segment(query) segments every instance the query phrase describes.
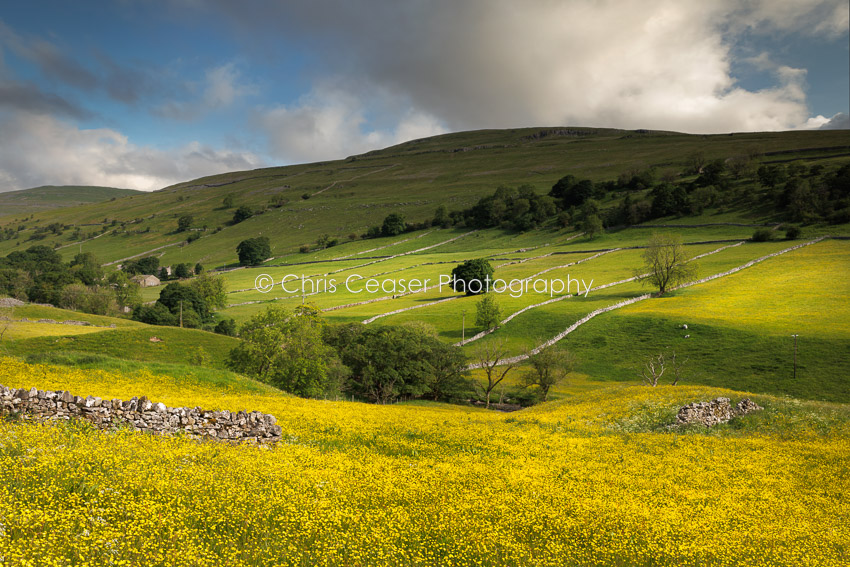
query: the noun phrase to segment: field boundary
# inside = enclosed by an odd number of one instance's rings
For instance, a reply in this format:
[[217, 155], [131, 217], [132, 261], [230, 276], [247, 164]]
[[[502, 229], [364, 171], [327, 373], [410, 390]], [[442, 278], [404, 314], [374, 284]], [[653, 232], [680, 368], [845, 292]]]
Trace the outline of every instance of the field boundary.
[[[615, 304], [595, 310], [585, 316], [557, 335], [526, 353], [501, 360], [498, 365], [513, 364], [526, 360], [558, 342], [580, 326], [598, 315], [651, 298], [654, 294], [644, 294]], [[822, 241], [830, 237], [823, 236], [755, 259], [729, 270], [672, 288], [671, 291], [697, 285], [736, 273], [766, 260]], [[483, 367], [482, 363], [473, 363], [466, 367], [469, 371]]]

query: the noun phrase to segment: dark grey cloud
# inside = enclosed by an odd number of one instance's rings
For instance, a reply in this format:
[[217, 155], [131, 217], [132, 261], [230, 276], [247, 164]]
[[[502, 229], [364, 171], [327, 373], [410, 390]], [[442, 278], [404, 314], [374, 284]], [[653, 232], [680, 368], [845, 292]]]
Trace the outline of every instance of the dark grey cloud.
[[99, 84], [99, 79], [94, 73], [69, 56], [54, 44], [39, 38], [32, 39], [22, 37], [10, 27], [0, 20], [0, 41], [19, 56], [37, 65], [45, 76], [83, 90], [95, 90]]
[[0, 109], [6, 111], [63, 116], [78, 119], [86, 119], [92, 116], [91, 112], [53, 93], [45, 93], [35, 85], [11, 81], [0, 78]]
[[592, 0], [515, 2], [511, 0], [408, 0], [316, 0], [309, 2], [251, 2], [173, 0], [185, 10], [214, 10], [235, 29], [247, 47], [274, 59], [277, 38], [284, 37], [310, 48], [315, 83], [330, 79], [345, 84], [345, 91], [362, 99], [365, 115], [382, 114], [383, 108], [369, 108], [370, 99], [394, 97], [417, 113], [434, 118], [451, 130], [558, 123], [628, 127], [648, 127], [695, 132], [791, 129], [807, 121], [804, 69], [778, 68], [775, 87], [752, 92], [738, 86], [730, 70], [731, 46], [728, 34], [752, 30], [781, 30], [834, 36], [847, 21], [845, 0], [720, 0], [713, 2], [690, 0], [652, 0], [630, 1]]
[[101, 51], [96, 51], [95, 56], [102, 68], [102, 85], [111, 99], [128, 104], [134, 104], [145, 98], [155, 95], [166, 89], [162, 77], [145, 67], [125, 65], [120, 65], [107, 54]]

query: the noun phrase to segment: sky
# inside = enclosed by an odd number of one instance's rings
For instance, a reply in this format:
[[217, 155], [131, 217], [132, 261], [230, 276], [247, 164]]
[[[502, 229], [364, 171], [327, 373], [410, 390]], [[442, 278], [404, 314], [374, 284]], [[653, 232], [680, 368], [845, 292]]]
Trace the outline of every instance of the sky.
[[291, 1], [171, 0], [31, 1], [0, 3], [0, 192], [44, 185], [96, 185], [149, 190], [215, 173], [342, 158], [413, 139], [463, 130], [541, 126], [579, 126], [709, 133], [850, 127], [850, 42], [847, 0], [329, 0]]

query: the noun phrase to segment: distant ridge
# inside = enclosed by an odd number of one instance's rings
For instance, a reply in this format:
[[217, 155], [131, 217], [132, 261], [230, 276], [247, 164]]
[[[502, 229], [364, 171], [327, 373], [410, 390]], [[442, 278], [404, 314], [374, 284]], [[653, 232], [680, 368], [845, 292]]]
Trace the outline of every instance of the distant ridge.
[[16, 215], [39, 212], [58, 208], [69, 207], [106, 201], [115, 198], [119, 198], [141, 193], [135, 190], [95, 186], [57, 186], [47, 185], [21, 190], [5, 192], [0, 192], [0, 216]]

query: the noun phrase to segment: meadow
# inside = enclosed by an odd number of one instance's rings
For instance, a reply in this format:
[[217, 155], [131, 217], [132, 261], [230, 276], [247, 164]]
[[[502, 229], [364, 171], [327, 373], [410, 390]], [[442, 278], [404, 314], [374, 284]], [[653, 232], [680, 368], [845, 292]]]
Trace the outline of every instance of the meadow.
[[101, 432], [74, 424], [32, 425], [6, 421], [0, 424], [0, 555], [8, 565], [451, 565], [835, 565], [848, 562], [848, 417], [848, 407], [752, 395], [766, 409], [712, 430], [664, 430], [679, 404], [726, 394], [736, 401], [747, 394], [697, 386], [649, 388], [627, 384], [588, 388], [580, 379], [561, 390], [565, 399], [512, 415], [436, 404], [375, 405], [304, 400], [273, 392], [253, 392], [180, 381], [147, 373], [126, 374], [28, 365], [8, 358], [1, 361], [6, 385], [83, 391], [106, 398], [144, 394], [171, 405], [260, 410], [276, 415], [286, 440], [271, 450], [117, 432]]

